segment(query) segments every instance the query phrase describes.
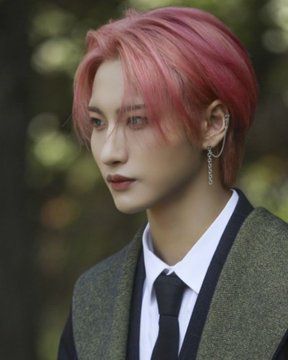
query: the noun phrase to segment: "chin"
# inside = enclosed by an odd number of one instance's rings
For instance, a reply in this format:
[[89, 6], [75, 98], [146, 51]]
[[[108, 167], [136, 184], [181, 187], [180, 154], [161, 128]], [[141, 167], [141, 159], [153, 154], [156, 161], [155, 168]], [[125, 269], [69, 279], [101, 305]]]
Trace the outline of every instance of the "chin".
[[142, 208], [130, 206], [119, 205], [115, 204], [116, 207], [118, 211], [122, 212], [120, 213], [129, 214], [135, 214], [143, 211], [144, 210], [146, 209], [144, 208]]
[[131, 201], [123, 201], [123, 199], [114, 199], [114, 204], [118, 211], [125, 214], [135, 214], [144, 211], [149, 207], [147, 204], [148, 203], [143, 203], [134, 201], [134, 202], [130, 200]]

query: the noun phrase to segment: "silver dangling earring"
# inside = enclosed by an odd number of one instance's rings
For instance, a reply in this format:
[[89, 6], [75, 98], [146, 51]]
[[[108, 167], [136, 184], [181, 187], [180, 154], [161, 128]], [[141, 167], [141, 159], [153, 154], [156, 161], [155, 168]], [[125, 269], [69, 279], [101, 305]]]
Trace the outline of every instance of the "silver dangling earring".
[[230, 114], [228, 113], [227, 112], [224, 116], [224, 124], [225, 132], [223, 140], [221, 149], [219, 153], [217, 154], [213, 154], [211, 146], [208, 146], [207, 149], [207, 155], [208, 173], [208, 185], [213, 185], [213, 166], [212, 157], [217, 158], [219, 158], [221, 155], [223, 151], [226, 139], [227, 129], [229, 124]]
[[207, 155], [208, 171], [208, 184], [211, 185], [213, 184], [213, 175], [212, 158], [212, 153], [211, 146], [208, 146], [207, 149]]

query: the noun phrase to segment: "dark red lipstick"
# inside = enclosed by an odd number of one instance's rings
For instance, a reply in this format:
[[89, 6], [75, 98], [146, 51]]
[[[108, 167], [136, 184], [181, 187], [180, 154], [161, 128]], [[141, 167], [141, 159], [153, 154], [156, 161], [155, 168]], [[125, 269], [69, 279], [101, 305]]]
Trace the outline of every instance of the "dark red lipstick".
[[107, 177], [107, 181], [110, 182], [116, 182], [127, 181], [131, 181], [135, 179], [129, 178], [121, 175], [115, 174], [117, 175], [108, 175]]
[[108, 175], [107, 178], [106, 177], [108, 183], [110, 183], [112, 188], [116, 190], [125, 190], [129, 188], [131, 184], [136, 180], [131, 178], [129, 178], [121, 175], [115, 174], [117, 175]]

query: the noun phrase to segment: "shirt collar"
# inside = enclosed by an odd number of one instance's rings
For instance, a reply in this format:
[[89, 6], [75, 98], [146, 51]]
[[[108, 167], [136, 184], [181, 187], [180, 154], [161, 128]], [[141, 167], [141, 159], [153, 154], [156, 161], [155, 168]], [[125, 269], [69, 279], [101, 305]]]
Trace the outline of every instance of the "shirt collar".
[[223, 233], [231, 216], [235, 209], [239, 197], [237, 193], [234, 189], [231, 189], [233, 193], [225, 206], [214, 221], [198, 240], [185, 256], [184, 258], [171, 267], [155, 255], [153, 251], [153, 245], [149, 223], [147, 223], [142, 237], [144, 260], [147, 286], [152, 289], [153, 283], [163, 270], [168, 273], [175, 272], [180, 279], [186, 283], [186, 285], [198, 294], [199, 292], [210, 263]]

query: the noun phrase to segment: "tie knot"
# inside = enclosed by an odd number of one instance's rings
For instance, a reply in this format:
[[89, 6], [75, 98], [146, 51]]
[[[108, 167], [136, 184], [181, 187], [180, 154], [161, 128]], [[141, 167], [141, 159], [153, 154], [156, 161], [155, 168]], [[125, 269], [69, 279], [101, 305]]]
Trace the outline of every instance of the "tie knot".
[[178, 317], [179, 312], [181, 304], [183, 293], [186, 285], [174, 272], [170, 275], [166, 275], [162, 272], [155, 281], [154, 286], [158, 305], [159, 315], [166, 315], [171, 316]]

